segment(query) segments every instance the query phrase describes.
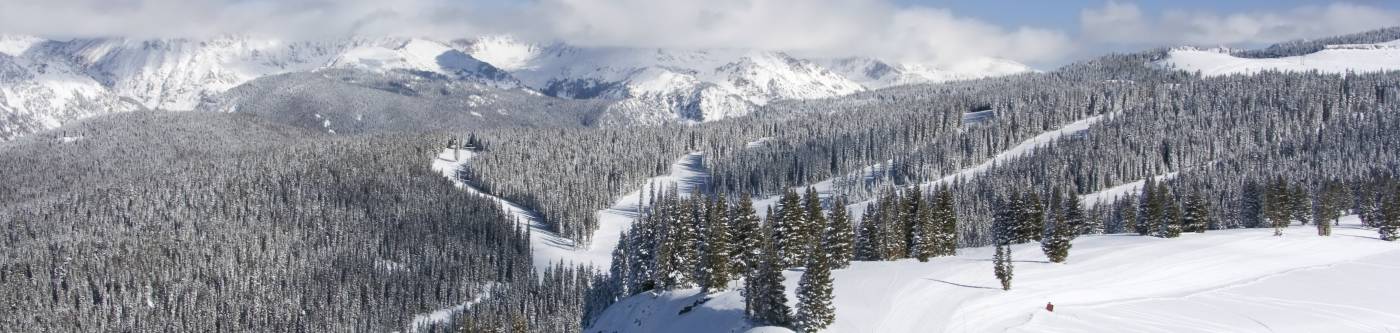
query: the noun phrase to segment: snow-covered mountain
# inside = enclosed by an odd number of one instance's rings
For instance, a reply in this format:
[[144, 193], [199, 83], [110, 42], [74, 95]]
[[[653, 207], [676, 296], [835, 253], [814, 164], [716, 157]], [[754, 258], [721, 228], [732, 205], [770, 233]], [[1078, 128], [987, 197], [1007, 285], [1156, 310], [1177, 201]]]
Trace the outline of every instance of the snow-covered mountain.
[[502, 89], [526, 88], [554, 97], [574, 99], [602, 99], [614, 102], [599, 123], [621, 125], [708, 121], [744, 115], [774, 100], [826, 98], [896, 85], [966, 79], [1027, 71], [1024, 65], [987, 58], [948, 68], [917, 64], [894, 64], [866, 58], [830, 59], [804, 59], [780, 52], [730, 49], [695, 50], [577, 47], [560, 43], [535, 44], [497, 36], [442, 42], [420, 38], [351, 38], [321, 41], [290, 41], [234, 36], [205, 39], [168, 39], [146, 40], [107, 38], [58, 41], [26, 36], [0, 36], [0, 141], [92, 115], [141, 109], [192, 110], [237, 86], [262, 77], [335, 68], [380, 72], [401, 71], [438, 75], [441, 79], [468, 81]]
[[184, 39], [138, 40], [114, 38], [55, 41], [26, 36], [0, 36], [0, 119], [0, 141], [35, 131], [57, 127], [65, 122], [99, 114], [140, 109], [191, 110], [230, 89], [258, 78], [279, 74], [314, 71], [329, 68], [352, 68], [374, 71], [404, 70], [440, 74], [445, 78], [471, 81], [504, 88], [519, 86], [509, 74], [438, 42], [411, 38], [351, 38], [333, 41], [287, 41], [232, 36], [200, 40]]
[[511, 72], [526, 85], [552, 96], [571, 98], [607, 98], [621, 100], [613, 108], [615, 113], [627, 114], [626, 118], [643, 123], [670, 121], [709, 121], [748, 114], [755, 108], [774, 100], [826, 98], [897, 85], [947, 81], [1017, 73], [1029, 70], [1026, 66], [1005, 60], [979, 59], [947, 69], [921, 64], [892, 64], [868, 58], [824, 59], [803, 59], [780, 52], [728, 49], [691, 50], [626, 48], [584, 48], [561, 44], [540, 45], [522, 42], [506, 37], [485, 37], [458, 41], [453, 44], [476, 58]]

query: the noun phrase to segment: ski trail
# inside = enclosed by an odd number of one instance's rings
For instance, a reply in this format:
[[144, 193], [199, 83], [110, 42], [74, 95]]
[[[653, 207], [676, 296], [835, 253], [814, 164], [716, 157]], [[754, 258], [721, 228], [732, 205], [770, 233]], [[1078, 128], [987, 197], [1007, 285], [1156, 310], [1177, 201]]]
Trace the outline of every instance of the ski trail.
[[612, 206], [596, 212], [599, 228], [594, 231], [591, 243], [583, 246], [571, 239], [561, 236], [545, 227], [539, 215], [525, 207], [483, 191], [464, 181], [460, 172], [478, 153], [466, 150], [444, 149], [432, 162], [432, 169], [439, 172], [460, 189], [496, 201], [506, 213], [530, 228], [531, 249], [533, 266], [538, 271], [559, 263], [589, 265], [601, 269], [607, 269], [611, 262], [611, 253], [618, 243], [620, 233], [629, 229], [639, 213], [641, 196], [654, 187], [658, 192], [674, 185], [682, 195], [697, 190], [704, 191], [710, 176], [704, 166], [703, 154], [695, 152], [683, 156], [671, 165], [671, 174], [654, 177], [647, 180], [642, 188], [619, 197]]

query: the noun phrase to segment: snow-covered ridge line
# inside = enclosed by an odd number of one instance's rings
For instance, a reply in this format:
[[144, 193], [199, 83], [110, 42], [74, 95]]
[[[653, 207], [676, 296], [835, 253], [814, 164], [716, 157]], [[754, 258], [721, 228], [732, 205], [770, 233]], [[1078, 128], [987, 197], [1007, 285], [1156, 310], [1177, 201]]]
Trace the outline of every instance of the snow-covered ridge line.
[[1158, 66], [1185, 71], [1198, 72], [1207, 77], [1241, 74], [1248, 75], [1266, 71], [1300, 72], [1315, 71], [1332, 74], [1378, 72], [1400, 70], [1400, 40], [1384, 43], [1364, 44], [1328, 45], [1323, 50], [1306, 55], [1274, 58], [1242, 58], [1231, 55], [1228, 50], [1216, 49], [1178, 48], [1170, 50], [1166, 59], [1156, 62]]
[[[833, 270], [835, 322], [822, 332], [1179, 332], [1219, 331], [1224, 332], [1319, 331], [1382, 332], [1400, 329], [1400, 290], [1375, 284], [1400, 278], [1400, 248], [1376, 239], [1375, 231], [1360, 227], [1356, 217], [1346, 217], [1331, 237], [1318, 237], [1312, 225], [1287, 228], [1285, 237], [1274, 237], [1268, 229], [1240, 229], [1190, 233], [1171, 239], [1126, 235], [1096, 235], [1077, 238], [1066, 263], [1049, 263], [1037, 244], [1014, 245], [1015, 279], [1011, 291], [1002, 291], [992, 272], [991, 248], [962, 248], [956, 256], [934, 258], [924, 264], [910, 259], [887, 262], [853, 262], [850, 268]], [[743, 316], [744, 301], [737, 289], [702, 296], [698, 290], [679, 290], [656, 295], [642, 294], [624, 299], [601, 314], [589, 332], [744, 332], [752, 326]], [[802, 272], [794, 270], [784, 272], [789, 305], [796, 306], [795, 290]], [[704, 296], [712, 299], [684, 314], [678, 311]], [[1055, 304], [1055, 312], [1044, 311], [1047, 302]]]
[[611, 207], [596, 212], [599, 228], [593, 232], [592, 242], [583, 249], [573, 240], [546, 229], [537, 213], [525, 207], [485, 192], [468, 184], [459, 177], [459, 171], [478, 153], [470, 150], [455, 150], [448, 148], [436, 156], [432, 163], [432, 169], [441, 173], [459, 188], [471, 193], [494, 200], [501, 205], [504, 211], [529, 227], [533, 267], [537, 270], [542, 270], [558, 263], [585, 265], [605, 269], [611, 265], [611, 253], [618, 243], [620, 233], [629, 230], [639, 213], [642, 195], [652, 189], [659, 191], [675, 186], [683, 196], [708, 183], [708, 174], [703, 167], [703, 154], [691, 153], [680, 158], [672, 165], [670, 174], [651, 178], [644, 187], [619, 197]]

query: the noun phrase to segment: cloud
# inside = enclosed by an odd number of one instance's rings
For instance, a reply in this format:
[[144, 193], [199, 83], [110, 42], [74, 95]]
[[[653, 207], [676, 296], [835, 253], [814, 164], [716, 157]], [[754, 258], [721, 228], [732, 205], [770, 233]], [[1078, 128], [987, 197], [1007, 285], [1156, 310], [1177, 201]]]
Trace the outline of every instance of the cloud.
[[1136, 4], [1110, 1], [1102, 7], [1085, 9], [1080, 12], [1081, 36], [1089, 42], [1147, 45], [1175, 45], [1180, 44], [1203, 45], [1260, 44], [1305, 38], [1311, 38], [1352, 33], [1400, 24], [1400, 12], [1353, 3], [1334, 3], [1323, 6], [1304, 6], [1285, 10], [1222, 14], [1202, 11], [1166, 10], [1155, 16], [1146, 16]]
[[199, 37], [236, 34], [298, 38], [389, 35], [452, 38], [504, 32], [537, 41], [556, 40], [588, 46], [710, 48], [750, 48], [829, 56], [873, 56], [889, 60], [951, 63], [974, 57], [989, 56], [1032, 62], [1052, 60], [1065, 54], [1070, 39], [1059, 31], [1025, 27], [1011, 29], [956, 15], [947, 10], [921, 7], [898, 7], [884, 0], [539, 0], [513, 4], [490, 0], [345, 0], [8, 0], [0, 12], [0, 32], [60, 37], [118, 36], [140, 38]]

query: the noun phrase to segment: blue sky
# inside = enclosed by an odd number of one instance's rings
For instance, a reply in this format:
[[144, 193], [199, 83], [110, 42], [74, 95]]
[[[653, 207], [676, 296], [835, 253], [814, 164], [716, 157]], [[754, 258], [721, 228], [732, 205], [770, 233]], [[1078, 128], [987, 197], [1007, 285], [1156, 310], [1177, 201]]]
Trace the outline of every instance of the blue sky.
[[163, 38], [196, 38], [233, 34], [295, 39], [342, 38], [349, 35], [429, 37], [445, 39], [502, 34], [537, 42], [561, 41], [583, 46], [693, 48], [736, 48], [773, 50], [813, 56], [869, 56], [891, 61], [949, 64], [985, 57], [1004, 58], [1046, 68], [1107, 52], [1182, 45], [1249, 47], [1287, 40], [1345, 34], [1400, 24], [1400, 1], [1226, 0], [1133, 1], [1129, 0], [984, 0], [962, 1], [895, 0], [287, 0], [0, 0], [0, 34], [23, 34], [51, 38], [98, 37]]

